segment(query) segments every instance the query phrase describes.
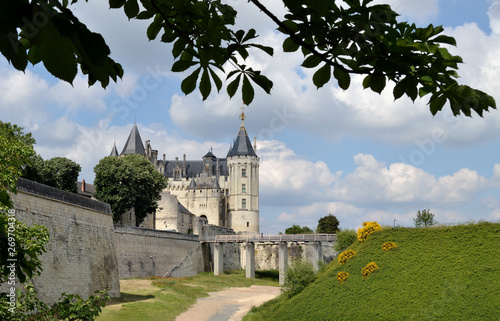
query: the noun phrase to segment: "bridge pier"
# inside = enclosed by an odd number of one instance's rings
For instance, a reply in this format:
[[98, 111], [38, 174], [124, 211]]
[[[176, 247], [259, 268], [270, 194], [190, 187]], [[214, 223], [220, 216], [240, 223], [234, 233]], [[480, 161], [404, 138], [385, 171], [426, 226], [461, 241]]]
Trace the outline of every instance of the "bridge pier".
[[224, 271], [223, 268], [224, 264], [223, 259], [223, 243], [215, 243], [214, 246], [214, 275], [223, 275]]
[[278, 255], [279, 259], [279, 285], [284, 285], [286, 271], [288, 266], [288, 249], [287, 242], [280, 242], [279, 245], [279, 251]]
[[320, 260], [321, 262], [323, 261], [322, 250], [321, 242], [317, 241], [316, 241], [314, 242], [313, 243], [313, 267], [314, 271], [318, 271], [319, 269], [319, 264]]
[[246, 278], [255, 278], [255, 243], [253, 242], [247, 242], [246, 245]]

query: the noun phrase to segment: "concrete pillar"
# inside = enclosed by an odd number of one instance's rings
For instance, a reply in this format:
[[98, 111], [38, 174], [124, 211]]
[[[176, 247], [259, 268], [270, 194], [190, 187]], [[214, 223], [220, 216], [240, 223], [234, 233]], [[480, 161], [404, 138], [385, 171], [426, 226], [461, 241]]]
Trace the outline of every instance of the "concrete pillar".
[[221, 275], [224, 273], [223, 266], [224, 263], [223, 258], [223, 243], [215, 243], [214, 246], [214, 275]]
[[246, 245], [246, 278], [255, 278], [255, 243], [251, 242], [247, 242]]
[[279, 261], [279, 283], [280, 285], [284, 285], [286, 271], [288, 266], [288, 251], [287, 242], [280, 242], [279, 245], [279, 255], [278, 253]]
[[321, 261], [323, 261], [322, 250], [321, 242], [317, 241], [313, 243], [313, 265], [314, 271], [318, 271], [319, 270], [319, 266], [318, 262]]

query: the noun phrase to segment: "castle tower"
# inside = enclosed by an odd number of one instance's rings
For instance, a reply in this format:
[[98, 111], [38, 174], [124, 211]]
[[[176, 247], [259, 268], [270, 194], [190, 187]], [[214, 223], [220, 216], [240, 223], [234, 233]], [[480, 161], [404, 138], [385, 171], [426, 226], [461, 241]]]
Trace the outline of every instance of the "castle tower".
[[245, 114], [242, 112], [240, 116], [241, 124], [237, 137], [232, 147], [227, 154], [227, 162], [230, 180], [229, 184], [228, 207], [228, 225], [240, 234], [252, 233], [250, 234], [259, 233], [259, 168], [260, 160], [251, 144], [244, 124]]
[[144, 146], [138, 129], [135, 123], [134, 124], [134, 125], [122, 151], [120, 155], [121, 156], [131, 154], [137, 154], [146, 156], [146, 154]]

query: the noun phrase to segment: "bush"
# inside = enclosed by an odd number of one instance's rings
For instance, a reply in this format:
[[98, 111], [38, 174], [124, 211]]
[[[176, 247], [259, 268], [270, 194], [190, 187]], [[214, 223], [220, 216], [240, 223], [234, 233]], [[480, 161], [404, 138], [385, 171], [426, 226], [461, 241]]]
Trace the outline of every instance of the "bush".
[[361, 242], [365, 241], [368, 237], [377, 231], [381, 231], [382, 229], [380, 225], [376, 222], [364, 222], [363, 224], [363, 228], [358, 229], [357, 236], [359, 241]]
[[337, 273], [337, 280], [341, 283], [345, 281], [349, 276], [350, 275], [346, 272], [341, 272]]
[[366, 278], [371, 274], [373, 273], [380, 268], [378, 266], [375, 262], [371, 262], [366, 265], [366, 266], [362, 268], [362, 274], [363, 278]]
[[388, 252], [393, 249], [399, 246], [396, 243], [392, 242], [387, 242], [383, 244], [382, 247], [385, 252]]
[[282, 291], [286, 293], [289, 298], [300, 293], [310, 284], [315, 281], [316, 277], [311, 263], [304, 260], [298, 259], [300, 260], [294, 260], [287, 270], [285, 276], [285, 280]]
[[346, 230], [341, 230], [337, 235], [337, 242], [334, 246], [334, 250], [337, 251], [341, 251], [343, 250], [356, 241], [357, 237], [356, 233], [354, 229], [348, 229]]
[[341, 253], [338, 258], [340, 264], [342, 265], [346, 263], [352, 258], [356, 255], [356, 252], [352, 250], [348, 250]]

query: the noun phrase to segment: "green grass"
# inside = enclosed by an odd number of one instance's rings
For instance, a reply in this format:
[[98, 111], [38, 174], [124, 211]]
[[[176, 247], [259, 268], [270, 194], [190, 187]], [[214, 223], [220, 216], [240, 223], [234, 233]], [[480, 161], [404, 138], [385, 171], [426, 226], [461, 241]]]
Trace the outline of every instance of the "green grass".
[[[300, 294], [289, 299], [282, 295], [252, 310], [243, 320], [247, 321], [268, 320], [301, 320], [451, 320], [500, 320], [500, 224], [480, 223], [450, 227], [438, 227], [425, 229], [407, 228], [389, 229], [376, 233], [363, 243], [356, 242], [348, 248], [356, 251], [357, 255], [343, 266], [336, 261], [332, 262], [313, 284], [309, 286]], [[364, 280], [361, 275], [361, 269], [372, 260], [379, 266], [379, 270]], [[387, 253], [382, 250], [382, 244], [389, 241], [395, 242], [400, 246]], [[336, 279], [336, 274], [341, 271], [349, 272], [350, 277], [341, 285]]]
[[134, 279], [121, 281], [121, 298], [110, 301], [96, 320], [101, 321], [146, 321], [175, 320], [176, 316], [187, 310], [199, 298], [208, 296], [208, 292], [219, 291], [229, 287], [247, 287], [253, 285], [278, 285], [278, 271], [256, 271], [256, 279], [247, 279], [243, 270], [227, 272], [220, 276], [215, 276], [211, 273], [201, 273], [193, 277], [177, 278], [154, 278], [146, 280]]

